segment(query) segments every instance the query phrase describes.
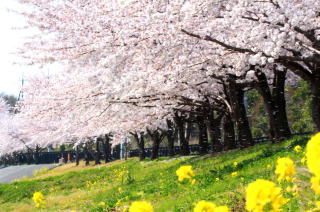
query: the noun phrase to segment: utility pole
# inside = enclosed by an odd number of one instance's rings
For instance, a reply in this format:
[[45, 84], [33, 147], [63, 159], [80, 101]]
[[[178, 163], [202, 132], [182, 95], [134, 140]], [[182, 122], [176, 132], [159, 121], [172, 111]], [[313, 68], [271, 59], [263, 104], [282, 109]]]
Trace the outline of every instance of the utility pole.
[[24, 96], [23, 91], [22, 89], [24, 85], [24, 80], [25, 82], [24, 77], [24, 76], [22, 73], [21, 84], [21, 89], [18, 96], [18, 101], [23, 101]]

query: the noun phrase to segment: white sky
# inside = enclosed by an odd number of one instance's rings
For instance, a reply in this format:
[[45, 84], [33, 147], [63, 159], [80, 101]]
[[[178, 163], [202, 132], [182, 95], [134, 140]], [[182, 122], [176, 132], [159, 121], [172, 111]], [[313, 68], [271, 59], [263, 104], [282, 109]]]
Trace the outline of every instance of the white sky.
[[23, 17], [12, 12], [9, 12], [8, 9], [19, 10], [19, 4], [14, 0], [0, 0], [0, 24], [1, 28], [0, 37], [0, 93], [3, 92], [7, 94], [18, 95], [20, 90], [22, 74], [26, 72], [27, 67], [20, 66], [18, 65], [14, 65], [15, 62], [19, 62], [19, 57], [13, 54], [18, 48], [22, 43], [24, 35], [25, 36], [22, 30], [15, 30], [11, 28], [21, 25], [25, 22]]

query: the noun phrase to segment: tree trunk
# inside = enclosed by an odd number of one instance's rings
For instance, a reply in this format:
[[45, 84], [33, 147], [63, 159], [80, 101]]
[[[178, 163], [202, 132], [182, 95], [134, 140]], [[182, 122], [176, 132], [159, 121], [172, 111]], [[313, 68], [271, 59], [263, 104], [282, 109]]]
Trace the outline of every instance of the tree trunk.
[[200, 154], [204, 154], [208, 152], [208, 140], [207, 127], [205, 121], [205, 117], [201, 116], [197, 116], [197, 119], [199, 131], [199, 152]]
[[190, 122], [186, 122], [185, 133], [185, 139], [187, 143], [189, 143], [191, 135], [192, 125], [192, 123]]
[[223, 149], [225, 150], [234, 149], [236, 148], [235, 139], [234, 122], [233, 124], [232, 118], [230, 114], [228, 114], [223, 117], [223, 129], [224, 147]]
[[168, 148], [168, 153], [170, 157], [173, 157], [175, 155], [174, 148], [174, 128], [173, 124], [170, 120], [166, 120], [168, 129], [167, 132]]
[[105, 163], [111, 162], [111, 149], [110, 138], [108, 134], [105, 134], [105, 138], [103, 142], [103, 147], [105, 159]]
[[142, 132], [140, 135], [140, 142], [139, 147], [140, 151], [139, 156], [140, 160], [144, 160], [146, 156], [145, 149], [144, 135]]
[[180, 142], [180, 154], [183, 155], [189, 155], [190, 153], [189, 147], [189, 143], [186, 141], [185, 136], [184, 127], [184, 123], [181, 117], [179, 117], [176, 113], [174, 119], [178, 130]]
[[291, 133], [288, 122], [286, 110], [286, 103], [284, 93], [286, 71], [278, 71], [274, 66], [274, 77], [272, 89], [272, 94], [268, 83], [266, 75], [261, 71], [257, 69], [255, 72], [255, 74], [258, 80], [258, 91], [262, 96], [264, 101], [264, 105], [268, 115], [269, 123], [269, 136], [273, 143], [283, 140], [290, 137]]
[[254, 145], [248, 119], [247, 116], [246, 109], [244, 103], [244, 92], [242, 89], [238, 89], [237, 95], [238, 99], [239, 111], [239, 116], [237, 120], [238, 132], [238, 136], [240, 144], [240, 148], [245, 148], [249, 146], [247, 145]]
[[231, 104], [232, 112], [237, 128], [238, 139], [240, 144], [240, 149], [245, 148], [249, 146], [249, 145], [253, 145], [253, 141], [250, 127], [246, 112], [246, 109], [244, 103], [244, 92], [240, 85], [236, 82], [236, 78], [233, 76], [229, 76], [228, 80], [227, 81], [227, 90], [229, 99]]
[[208, 123], [208, 129], [211, 140], [211, 152], [218, 152], [222, 150], [221, 137], [221, 131], [220, 127], [222, 116], [223, 118], [222, 114], [221, 114], [216, 117], [214, 115], [214, 110], [210, 109]]
[[89, 164], [89, 153], [88, 148], [86, 143], [83, 149], [84, 153], [85, 165], [88, 166]]
[[153, 139], [152, 150], [151, 160], [157, 159], [159, 157], [159, 153], [160, 141], [157, 139], [155, 139], [154, 141]]
[[285, 139], [291, 137], [291, 132], [288, 121], [286, 108], [285, 91], [285, 85], [286, 75], [287, 71], [279, 71], [275, 66], [274, 69], [274, 80], [273, 85], [272, 94], [275, 110], [275, 115], [276, 121], [278, 124], [278, 132], [280, 141]]
[[152, 147], [152, 151], [151, 160], [157, 159], [159, 156], [159, 150], [160, 144], [162, 141], [165, 135], [165, 132], [160, 132], [160, 130], [158, 130], [158, 129], [152, 132], [151, 131], [147, 129], [148, 133], [150, 136], [153, 142]]
[[255, 70], [255, 74], [258, 80], [258, 85], [257, 89], [263, 98], [266, 111], [268, 115], [269, 127], [269, 137], [273, 143], [278, 139], [279, 139], [279, 133], [277, 129], [279, 128], [278, 123], [276, 120], [275, 116], [275, 112], [274, 101], [272, 97], [268, 83], [267, 78], [263, 72], [259, 70]]
[[27, 154], [26, 152], [27, 164], [31, 164], [33, 159], [33, 153], [29, 148]]
[[95, 152], [92, 148], [92, 145], [94, 144], [90, 143], [90, 146], [87, 147], [87, 150], [90, 155], [91, 155], [95, 162], [95, 165], [99, 164], [100, 161], [99, 160], [98, 155], [96, 150]]
[[[295, 61], [282, 61], [283, 64], [287, 67], [294, 73], [309, 83], [311, 89], [312, 99], [311, 106], [312, 118], [314, 123], [315, 129], [315, 131], [320, 132], [320, 103], [319, 105], [320, 99], [320, 62], [316, 63], [304, 62], [306, 66], [300, 65], [302, 64]], [[319, 43], [317, 40], [315, 44], [313, 45], [319, 47]], [[304, 67], [307, 66], [308, 68]]]
[[264, 103], [265, 108], [268, 115], [269, 125], [269, 137], [273, 143], [280, 139], [279, 130], [279, 124], [276, 120], [275, 113], [277, 113], [276, 110], [274, 100], [271, 93], [268, 83], [267, 78], [264, 73], [259, 70], [256, 70], [255, 74], [258, 80], [258, 91], [261, 95], [263, 97]]
[[79, 156], [79, 146], [77, 145], [75, 149], [75, 153], [76, 159], [75, 157], [76, 162], [76, 166], [80, 165], [79, 164], [80, 159]]
[[41, 149], [37, 144], [36, 146], [34, 156], [35, 164], [39, 164], [40, 160], [39, 162], [40, 158], [40, 153]]
[[128, 144], [126, 140], [124, 143], [124, 153], [125, 151], [124, 155], [126, 161], [128, 158]]
[[95, 165], [101, 164], [100, 158], [101, 154], [100, 149], [100, 142], [98, 138], [96, 141], [96, 154], [95, 161]]
[[145, 143], [144, 145], [144, 134], [142, 133], [140, 133], [140, 139], [139, 136], [137, 133], [132, 133], [137, 144], [139, 149], [139, 160], [141, 161], [145, 159], [146, 155], [144, 147]]

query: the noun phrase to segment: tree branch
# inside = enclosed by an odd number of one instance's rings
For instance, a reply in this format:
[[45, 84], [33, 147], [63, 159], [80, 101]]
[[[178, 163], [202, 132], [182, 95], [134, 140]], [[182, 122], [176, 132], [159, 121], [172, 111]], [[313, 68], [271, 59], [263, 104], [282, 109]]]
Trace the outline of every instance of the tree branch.
[[198, 39], [203, 40], [209, 41], [217, 44], [229, 50], [236, 51], [236, 52], [245, 53], [256, 54], [255, 52], [249, 49], [242, 48], [236, 47], [233, 46], [222, 42], [216, 39], [211, 37], [211, 36], [206, 35], [205, 37], [201, 37], [201, 36], [187, 31], [183, 29], [181, 29], [182, 32], [192, 37], [194, 37]]

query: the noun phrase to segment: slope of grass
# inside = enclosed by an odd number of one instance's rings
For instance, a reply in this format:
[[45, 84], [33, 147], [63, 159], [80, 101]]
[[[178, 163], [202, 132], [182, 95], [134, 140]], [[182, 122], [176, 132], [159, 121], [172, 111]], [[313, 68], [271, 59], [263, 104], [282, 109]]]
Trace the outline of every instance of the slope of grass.
[[[69, 211], [73, 210], [80, 211], [122, 211], [129, 206], [132, 201], [139, 200], [148, 200], [154, 205], [156, 211], [192, 211], [194, 203], [200, 200], [212, 201], [219, 205], [227, 205], [234, 211], [244, 211], [245, 201], [245, 188], [248, 183], [260, 178], [276, 181], [274, 170], [277, 158], [287, 156], [291, 157], [296, 163], [298, 173], [297, 180], [300, 195], [296, 197], [290, 196], [291, 194], [285, 193], [286, 198], [292, 198], [285, 207], [283, 211], [298, 211], [313, 207], [314, 198], [316, 198], [310, 188], [309, 181], [310, 175], [305, 167], [300, 161], [304, 153], [297, 153], [292, 149], [296, 145], [300, 145], [304, 148], [309, 136], [298, 136], [279, 144], [263, 143], [244, 150], [235, 150], [213, 157], [197, 156], [170, 158], [161, 158], [155, 161], [146, 161], [140, 162], [136, 159], [117, 161], [105, 165], [84, 167], [83, 163], [78, 167], [73, 164], [69, 164], [47, 171], [39, 172], [36, 177], [8, 184], [0, 184], [0, 211]], [[196, 182], [193, 186], [187, 182], [178, 182], [175, 172], [182, 165], [192, 165], [195, 175]], [[46, 196], [46, 207], [42, 209], [36, 209], [31, 199], [34, 191], [40, 191]], [[238, 171], [238, 176], [232, 178], [231, 173]], [[240, 164], [236, 167], [232, 165], [235, 161]], [[220, 179], [217, 183], [216, 178]], [[283, 188], [287, 187], [284, 183]]]

